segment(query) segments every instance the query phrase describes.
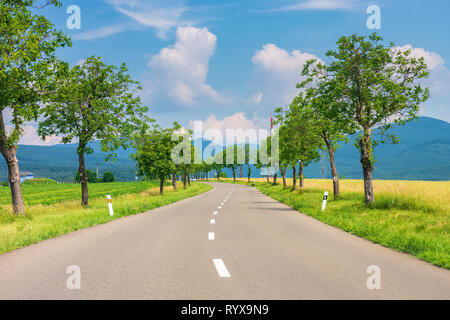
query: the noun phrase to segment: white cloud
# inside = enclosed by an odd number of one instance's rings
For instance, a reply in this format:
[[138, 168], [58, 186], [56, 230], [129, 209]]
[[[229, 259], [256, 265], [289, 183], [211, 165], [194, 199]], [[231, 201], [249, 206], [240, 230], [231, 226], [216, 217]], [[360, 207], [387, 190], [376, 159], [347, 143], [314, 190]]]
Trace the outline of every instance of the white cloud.
[[[252, 119], [248, 118], [244, 112], [238, 112], [228, 116], [227, 116], [222, 119], [218, 119], [215, 114], [210, 114], [206, 119], [202, 121], [202, 128], [204, 133], [208, 130], [212, 129], [220, 131], [225, 139], [226, 135], [226, 130], [234, 130], [238, 137], [244, 142], [246, 136], [247, 130], [254, 130], [258, 135], [260, 129], [265, 129], [268, 135], [269, 128], [269, 119], [261, 118], [257, 117], [255, 113]], [[194, 128], [193, 121], [190, 121], [189, 126], [192, 130]], [[261, 139], [265, 138], [265, 136], [258, 137]]]
[[290, 5], [270, 10], [271, 11], [287, 11], [308, 10], [349, 10], [354, 8], [358, 5], [358, 1], [354, 0], [306, 0], [308, 1], [303, 1]]
[[246, 118], [245, 113], [239, 112], [229, 116], [225, 117], [221, 120], [217, 119], [216, 115], [210, 114], [203, 122], [203, 129], [205, 130], [212, 129], [216, 129], [225, 132], [226, 129], [241, 129], [245, 130], [258, 128], [257, 127], [256, 123], [252, 120]]
[[97, 29], [96, 30], [88, 31], [76, 34], [75, 34], [71, 37], [76, 40], [94, 40], [99, 38], [103, 38], [123, 31], [127, 30], [127, 27], [123, 25], [111, 25], [113, 26], [108, 26]]
[[115, 34], [127, 30], [127, 27], [124, 25], [111, 25], [94, 30], [81, 33], [73, 35], [72, 38], [76, 40], [93, 40]]
[[417, 58], [423, 57], [425, 62], [430, 70], [440, 69], [441, 68], [445, 68], [444, 64], [445, 62], [443, 58], [438, 54], [433, 52], [427, 51], [425, 49], [421, 48], [413, 48], [411, 44], [406, 44], [406, 45], [394, 47], [393, 49], [402, 51], [411, 50], [410, 56]]
[[424, 85], [429, 86], [432, 93], [445, 93], [447, 94], [450, 90], [450, 70], [446, 68], [445, 64], [445, 60], [438, 54], [434, 52], [428, 51], [423, 48], [415, 48], [410, 44], [406, 44], [406, 45], [394, 47], [394, 50], [402, 50], [400, 51], [411, 50], [410, 55], [417, 58], [422, 57], [427, 65], [430, 72], [429, 78], [422, 81]]
[[157, 35], [161, 38], [166, 38], [167, 32], [173, 28], [192, 23], [183, 18], [183, 16], [189, 9], [184, 5], [184, 1], [176, 0], [167, 0], [163, 1], [149, 0], [133, 0], [129, 1], [121, 0], [104, 0], [110, 4], [119, 12], [127, 16], [140, 25], [144, 27], [151, 27], [157, 29]]
[[255, 66], [254, 76], [249, 86], [258, 90], [259, 100], [271, 104], [271, 108], [285, 104], [289, 104], [297, 93], [296, 84], [300, 82], [303, 65], [310, 59], [318, 59], [315, 55], [307, 53], [303, 53], [297, 50], [289, 52], [276, 46], [275, 44], [265, 44], [261, 50], [256, 51], [252, 59]]
[[258, 93], [257, 93], [246, 99], [247, 102], [250, 102], [258, 104], [262, 102], [262, 99], [264, 95], [264, 94], [260, 92]]
[[217, 37], [205, 28], [189, 27], [178, 27], [176, 34], [176, 41], [174, 45], [164, 48], [156, 55], [154, 55], [148, 65], [150, 69], [150, 79], [146, 80], [146, 89], [152, 97], [162, 95], [168, 97], [179, 106], [183, 107], [196, 105], [199, 99], [206, 99], [217, 102], [224, 101], [218, 92], [206, 83], [209, 67], [209, 59], [215, 53]]

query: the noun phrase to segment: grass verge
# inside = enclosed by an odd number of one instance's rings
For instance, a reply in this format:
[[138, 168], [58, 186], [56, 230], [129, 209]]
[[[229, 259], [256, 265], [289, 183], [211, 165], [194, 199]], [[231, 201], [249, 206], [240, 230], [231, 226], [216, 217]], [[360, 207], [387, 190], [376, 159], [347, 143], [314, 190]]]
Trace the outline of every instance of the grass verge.
[[[291, 185], [284, 189], [282, 185], [274, 185], [258, 180], [255, 187], [268, 196], [318, 220], [379, 244], [399, 251], [411, 254], [418, 258], [444, 268], [450, 269], [450, 217], [449, 204], [450, 182], [442, 182], [434, 184], [429, 182], [387, 181], [378, 182], [379, 192], [377, 193], [377, 182], [375, 183], [376, 201], [373, 205], [366, 205], [363, 200], [363, 192], [356, 188], [356, 180], [351, 181], [341, 180], [341, 196], [339, 200], [334, 200], [332, 194], [332, 182], [325, 180], [306, 181], [306, 187], [301, 190], [291, 191]], [[321, 208], [324, 190], [331, 191], [326, 210], [322, 213]], [[435, 195], [429, 196], [421, 189], [439, 189], [440, 198]], [[242, 180], [236, 183], [252, 185]], [[362, 180], [357, 183], [362, 186]], [[221, 182], [233, 182], [229, 180]]]
[[[190, 188], [183, 189], [181, 184], [176, 192], [170, 187], [165, 188], [164, 195], [159, 196], [159, 187], [152, 187], [139, 193], [123, 194], [113, 198], [114, 216], [110, 218], [105, 197], [90, 199], [89, 207], [85, 208], [81, 207], [80, 200], [73, 200], [56, 202], [50, 205], [39, 204], [27, 206], [27, 217], [12, 216], [12, 212], [0, 211], [0, 254], [8, 252], [44, 240], [85, 228], [104, 223], [123, 217], [139, 213], [159, 207], [206, 192], [213, 187], [202, 183], [192, 183]], [[135, 187], [130, 189], [134, 191]]]

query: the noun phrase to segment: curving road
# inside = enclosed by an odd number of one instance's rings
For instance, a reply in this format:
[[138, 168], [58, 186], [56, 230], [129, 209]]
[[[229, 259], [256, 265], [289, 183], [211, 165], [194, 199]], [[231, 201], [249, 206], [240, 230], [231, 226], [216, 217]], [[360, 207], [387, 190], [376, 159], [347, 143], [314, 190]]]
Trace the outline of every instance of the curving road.
[[[138, 215], [132, 216], [49, 240], [0, 256], [0, 299], [450, 299], [450, 271], [436, 267], [407, 255], [374, 244], [319, 222], [271, 199], [252, 187], [228, 184], [214, 184], [215, 188], [207, 193]], [[77, 265], [81, 272], [81, 288], [72, 290], [67, 288], [67, 267]], [[366, 269], [373, 264], [380, 268], [381, 289], [369, 290], [366, 283], [369, 276]]]

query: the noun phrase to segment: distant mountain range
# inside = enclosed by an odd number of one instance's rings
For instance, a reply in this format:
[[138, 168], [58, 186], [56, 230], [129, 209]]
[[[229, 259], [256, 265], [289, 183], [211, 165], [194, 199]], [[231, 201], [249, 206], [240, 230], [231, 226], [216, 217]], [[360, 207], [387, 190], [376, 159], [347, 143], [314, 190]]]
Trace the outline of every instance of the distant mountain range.
[[[374, 174], [374, 179], [427, 180], [450, 180], [450, 124], [444, 121], [426, 117], [421, 117], [416, 121], [410, 122], [403, 126], [396, 126], [390, 131], [398, 136], [401, 141], [397, 144], [380, 144], [375, 148], [376, 168]], [[20, 145], [18, 149], [19, 166], [22, 171], [32, 171], [35, 177], [43, 177], [55, 179], [59, 181], [72, 181], [78, 167], [76, 151], [77, 144], [69, 144], [65, 145], [45, 146], [36, 146]], [[95, 171], [98, 163], [100, 177], [106, 171], [112, 171], [118, 180], [122, 181], [135, 180], [135, 163], [128, 157], [134, 150], [119, 150], [116, 163], [104, 161], [107, 154], [100, 151], [99, 142], [92, 142], [94, 153], [86, 156], [87, 168]], [[336, 153], [336, 163], [339, 174], [347, 178], [362, 178], [362, 172], [357, 148], [353, 144], [353, 139], [347, 144], [342, 144]], [[330, 177], [329, 161], [325, 158], [325, 173], [321, 169], [320, 162], [309, 165], [305, 170], [305, 177], [310, 178]], [[4, 160], [0, 157], [0, 181], [5, 181], [7, 177], [7, 169]], [[253, 168], [251, 177], [259, 177], [259, 170]], [[201, 141], [204, 148], [211, 142]], [[231, 170], [226, 169], [227, 174], [231, 177]], [[244, 176], [246, 176], [246, 168], [244, 167]]]

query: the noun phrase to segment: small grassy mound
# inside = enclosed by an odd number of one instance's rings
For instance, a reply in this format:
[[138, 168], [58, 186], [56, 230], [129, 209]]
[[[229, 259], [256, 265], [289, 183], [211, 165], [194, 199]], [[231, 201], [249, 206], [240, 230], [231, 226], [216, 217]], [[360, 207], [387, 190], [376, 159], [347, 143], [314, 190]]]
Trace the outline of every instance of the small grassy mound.
[[29, 179], [24, 181], [22, 184], [27, 185], [32, 185], [49, 184], [58, 184], [58, 182], [52, 179], [46, 178], [35, 178], [33, 179]]

